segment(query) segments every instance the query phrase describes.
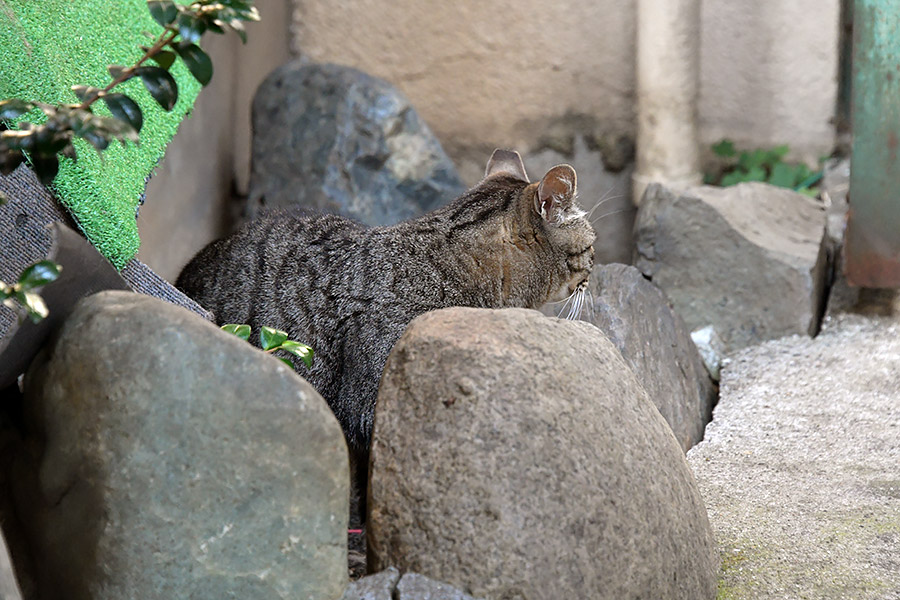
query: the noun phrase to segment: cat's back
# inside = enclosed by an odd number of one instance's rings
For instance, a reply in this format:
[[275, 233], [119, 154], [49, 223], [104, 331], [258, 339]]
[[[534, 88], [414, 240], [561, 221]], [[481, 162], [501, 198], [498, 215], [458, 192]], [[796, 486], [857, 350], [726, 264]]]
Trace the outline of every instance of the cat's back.
[[292, 212], [277, 212], [259, 218], [245, 225], [229, 236], [211, 243], [198, 253], [183, 269], [176, 282], [176, 286], [214, 314], [218, 323], [247, 323], [253, 326], [272, 325], [273, 311], [282, 312], [277, 306], [282, 297], [291, 298], [301, 288], [308, 290], [327, 284], [327, 273], [341, 273], [340, 266], [352, 261], [366, 230], [359, 223], [334, 215], [303, 216]]

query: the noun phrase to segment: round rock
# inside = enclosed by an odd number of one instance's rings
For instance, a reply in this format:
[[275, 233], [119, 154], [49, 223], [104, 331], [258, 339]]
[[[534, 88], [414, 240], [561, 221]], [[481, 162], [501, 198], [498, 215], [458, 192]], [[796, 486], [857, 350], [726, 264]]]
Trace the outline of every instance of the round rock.
[[612, 343], [592, 324], [548, 319], [536, 311], [454, 308], [427, 313], [413, 321], [388, 358], [377, 403], [371, 462], [368, 533], [370, 570], [393, 566], [452, 584], [475, 596], [510, 599], [607, 598], [715, 598], [718, 560], [706, 511], [682, 451], [670, 429]]

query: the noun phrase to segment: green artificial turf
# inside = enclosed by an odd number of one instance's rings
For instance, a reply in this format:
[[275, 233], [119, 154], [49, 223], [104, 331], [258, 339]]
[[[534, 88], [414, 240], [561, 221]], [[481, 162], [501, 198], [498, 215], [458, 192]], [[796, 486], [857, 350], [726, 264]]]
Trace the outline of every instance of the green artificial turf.
[[[153, 40], [143, 32], [157, 35], [163, 30], [151, 17], [145, 0], [0, 0], [0, 99], [13, 98], [50, 103], [78, 103], [70, 87], [77, 85], [105, 87], [111, 80], [106, 67], [111, 64], [132, 66], [143, 54], [140, 45], [148, 46]], [[140, 105], [144, 115], [139, 147], [131, 144], [124, 148], [116, 141], [100, 155], [84, 140], [76, 139], [77, 163], [63, 158], [53, 188], [61, 203], [72, 215], [90, 242], [118, 268], [122, 268], [138, 252], [139, 240], [136, 222], [136, 211], [144, 192], [146, 181], [201, 89], [179, 59], [170, 71], [178, 83], [179, 99], [172, 112], [163, 111], [146, 90], [138, 77], [116, 86], [115, 91], [126, 93]], [[110, 115], [102, 101], [91, 106], [97, 114]]]

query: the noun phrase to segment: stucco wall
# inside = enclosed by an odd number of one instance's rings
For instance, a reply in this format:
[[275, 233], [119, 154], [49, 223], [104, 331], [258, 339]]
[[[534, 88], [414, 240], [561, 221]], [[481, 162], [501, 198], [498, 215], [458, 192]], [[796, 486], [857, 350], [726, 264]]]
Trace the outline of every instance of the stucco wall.
[[[313, 60], [349, 64], [393, 82], [408, 95], [470, 180], [477, 176], [482, 155], [499, 145], [534, 151], [549, 127], [557, 127], [569, 116], [589, 115], [601, 130], [634, 132], [634, 71], [635, 7], [633, 2], [567, 0], [551, 3], [534, 0], [414, 2], [294, 0], [293, 50]], [[833, 142], [832, 118], [836, 95], [839, 0], [719, 0], [702, 2], [700, 125], [704, 145], [727, 136], [752, 147], [788, 143], [806, 158], [829, 152]]]
[[[246, 192], [249, 171], [250, 137], [249, 107], [258, 82], [294, 52], [312, 60], [345, 63], [384, 78], [403, 90], [434, 130], [468, 182], [476, 182], [493, 147], [513, 147], [523, 152], [533, 177], [552, 162], [570, 162], [578, 168], [582, 202], [589, 208], [603, 196], [612, 197], [595, 214], [611, 214], [597, 223], [599, 239], [610, 240], [605, 260], [628, 260], [631, 216], [626, 170], [616, 174], [602, 174], [611, 147], [622, 157], [635, 133], [635, 2], [615, 0], [561, 0], [552, 4], [535, 0], [460, 0], [456, 2], [388, 2], [384, 0], [256, 0], [264, 21], [249, 27], [249, 44], [242, 47], [235, 36], [205, 38], [217, 73], [175, 139], [150, 185], [139, 222], [143, 245], [139, 256], [164, 276], [172, 279], [195, 251], [225, 231], [231, 209], [231, 191]], [[836, 97], [839, 0], [709, 0], [702, 2], [701, 39], [700, 137], [705, 147], [726, 136], [749, 148], [789, 143], [797, 155], [811, 160], [831, 150], [834, 136], [831, 123]]]
[[728, 136], [744, 146], [761, 147], [788, 143], [796, 155], [814, 161], [831, 150], [835, 140], [832, 120], [836, 110], [838, 77], [840, 0], [716, 0], [702, 2], [701, 77], [701, 93], [699, 107], [701, 138], [708, 144]]

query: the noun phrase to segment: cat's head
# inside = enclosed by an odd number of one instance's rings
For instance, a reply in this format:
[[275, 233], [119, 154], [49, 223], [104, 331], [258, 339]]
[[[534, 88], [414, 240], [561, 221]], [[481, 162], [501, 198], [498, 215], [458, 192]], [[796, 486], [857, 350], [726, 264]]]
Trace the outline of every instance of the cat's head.
[[521, 191], [519, 214], [528, 220], [535, 233], [535, 242], [541, 245], [546, 259], [540, 266], [546, 273], [548, 285], [546, 301], [561, 300], [573, 295], [585, 293], [593, 264], [593, 244], [595, 233], [584, 211], [577, 204], [577, 180], [575, 170], [569, 165], [564, 164], [553, 167], [538, 181], [530, 184], [521, 157], [517, 152], [497, 149], [486, 166], [485, 180], [497, 177], [514, 178], [527, 184]]

